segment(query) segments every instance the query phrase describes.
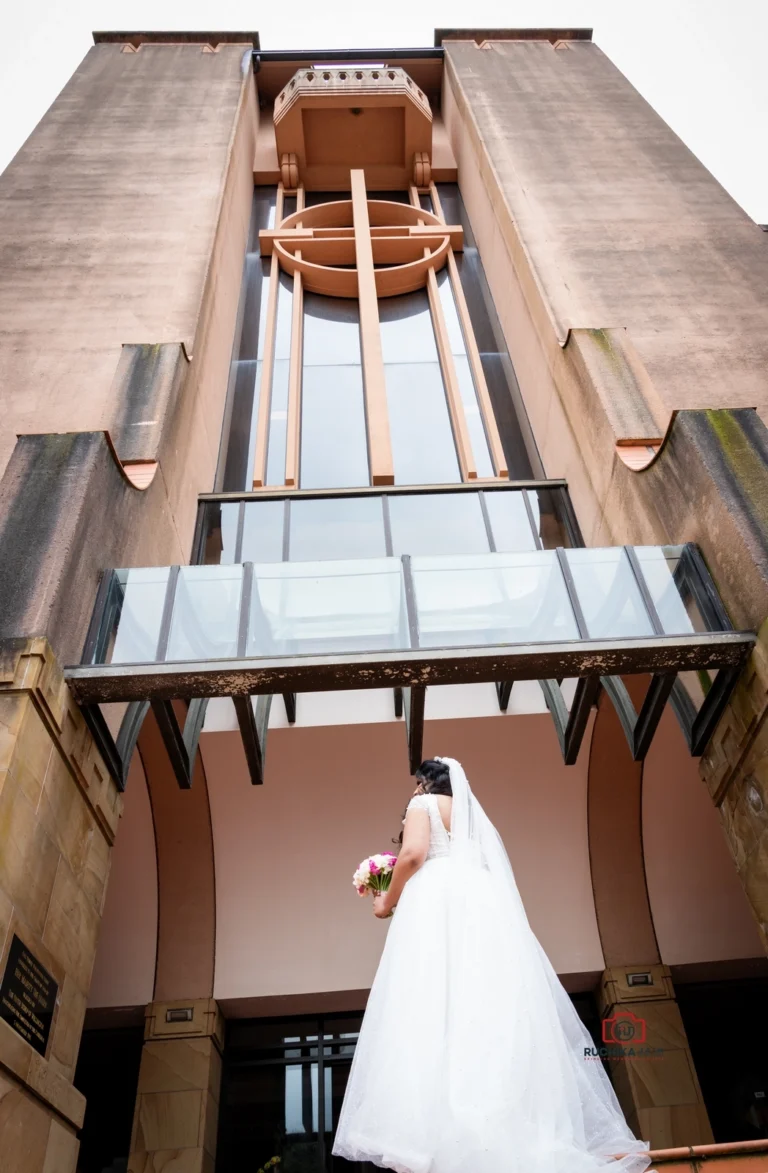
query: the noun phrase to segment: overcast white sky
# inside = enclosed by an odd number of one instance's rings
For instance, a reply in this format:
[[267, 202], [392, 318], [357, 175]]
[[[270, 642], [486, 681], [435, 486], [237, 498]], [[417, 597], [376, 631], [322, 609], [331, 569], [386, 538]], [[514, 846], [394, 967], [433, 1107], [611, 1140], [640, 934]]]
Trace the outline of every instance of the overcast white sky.
[[768, 0], [591, 0], [356, 0], [275, 0], [263, 4], [231, 0], [149, 0], [7, 0], [0, 46], [0, 170], [5, 168], [90, 47], [92, 29], [202, 29], [259, 30], [262, 48], [352, 48], [432, 45], [434, 27], [508, 27], [574, 25], [593, 27], [595, 41], [755, 220], [768, 224], [768, 66]]

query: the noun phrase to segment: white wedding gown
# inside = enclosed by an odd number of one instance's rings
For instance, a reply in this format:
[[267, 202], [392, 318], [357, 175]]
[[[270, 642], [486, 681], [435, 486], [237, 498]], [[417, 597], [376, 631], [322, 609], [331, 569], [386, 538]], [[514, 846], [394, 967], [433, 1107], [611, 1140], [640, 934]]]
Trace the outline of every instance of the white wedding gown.
[[442, 758], [449, 765], [454, 799], [450, 835], [444, 830], [435, 795], [416, 796], [409, 805], [429, 811], [431, 831], [427, 861], [406, 884], [390, 926], [356, 1047], [333, 1150], [334, 1155], [405, 1173], [593, 1173], [606, 1169], [621, 1173], [641, 1173], [650, 1165], [649, 1145], [634, 1138], [599, 1059], [584, 1057], [593, 1042], [529, 925], [503, 843], [471, 791], [459, 762]]

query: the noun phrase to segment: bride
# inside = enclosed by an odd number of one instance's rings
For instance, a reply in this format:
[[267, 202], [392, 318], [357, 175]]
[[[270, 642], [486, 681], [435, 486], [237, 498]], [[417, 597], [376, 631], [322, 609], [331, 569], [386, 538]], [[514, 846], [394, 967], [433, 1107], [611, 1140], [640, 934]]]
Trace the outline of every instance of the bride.
[[503, 842], [472, 792], [460, 763], [448, 757], [425, 761], [417, 773], [418, 788], [407, 809], [401, 849], [389, 891], [375, 897], [374, 914], [385, 918], [397, 906], [361, 1027], [333, 1149], [334, 1155], [405, 1173], [593, 1173], [605, 1169], [619, 1173], [641, 1173], [650, 1165], [649, 1146], [631, 1133], [600, 1061], [586, 1056], [593, 1042], [529, 925]]

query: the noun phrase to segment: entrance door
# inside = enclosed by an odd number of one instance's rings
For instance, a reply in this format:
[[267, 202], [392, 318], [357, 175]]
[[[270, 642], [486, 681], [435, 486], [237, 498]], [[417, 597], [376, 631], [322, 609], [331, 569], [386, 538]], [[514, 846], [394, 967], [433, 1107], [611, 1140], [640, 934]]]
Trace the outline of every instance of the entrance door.
[[228, 1025], [221, 1098], [216, 1173], [258, 1173], [270, 1160], [279, 1159], [271, 1168], [277, 1173], [375, 1173], [374, 1165], [346, 1162], [330, 1154], [362, 1015], [232, 1021]]

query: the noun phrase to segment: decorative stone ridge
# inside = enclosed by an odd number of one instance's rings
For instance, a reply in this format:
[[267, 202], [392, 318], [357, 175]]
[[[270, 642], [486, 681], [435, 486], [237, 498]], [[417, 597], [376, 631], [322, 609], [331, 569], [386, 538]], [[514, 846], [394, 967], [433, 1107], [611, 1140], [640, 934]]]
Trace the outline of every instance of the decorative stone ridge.
[[428, 99], [401, 67], [371, 68], [360, 66], [356, 67], [323, 68], [299, 70], [277, 97], [274, 108], [274, 120], [277, 127], [295, 102], [308, 99], [316, 100], [318, 96], [359, 97], [405, 96], [415, 103], [431, 124], [432, 116]]
[[563, 41], [592, 41], [592, 28], [569, 28], [480, 28], [440, 28], [435, 30], [434, 39], [435, 46], [440, 47], [447, 41], [473, 41], [478, 44], [489, 43], [495, 41], [548, 41], [554, 46]]
[[364, 168], [369, 189], [404, 189], [412, 184], [427, 186], [431, 172], [432, 140], [432, 114], [427, 97], [402, 68], [354, 66], [300, 69], [275, 99], [274, 118], [277, 152], [284, 184], [324, 190], [349, 190], [349, 169]]
[[94, 44], [126, 44], [138, 49], [144, 44], [169, 45], [201, 44], [216, 47], [222, 44], [240, 43], [252, 45], [254, 49], [260, 49], [259, 32], [213, 31], [180, 32], [176, 31], [94, 31], [92, 35]]
[[75, 1130], [82, 1125], [85, 1103], [73, 1082], [109, 870], [110, 852], [121, 810], [121, 800], [66, 685], [51, 648], [43, 638], [0, 642], [0, 980], [20, 982], [24, 973], [5, 974], [13, 942], [17, 957], [20, 941], [31, 969], [47, 971], [52, 984], [50, 1031], [34, 1047], [23, 1034], [23, 1015], [0, 1023], [0, 1164], [29, 1173], [74, 1173], [78, 1147]]

